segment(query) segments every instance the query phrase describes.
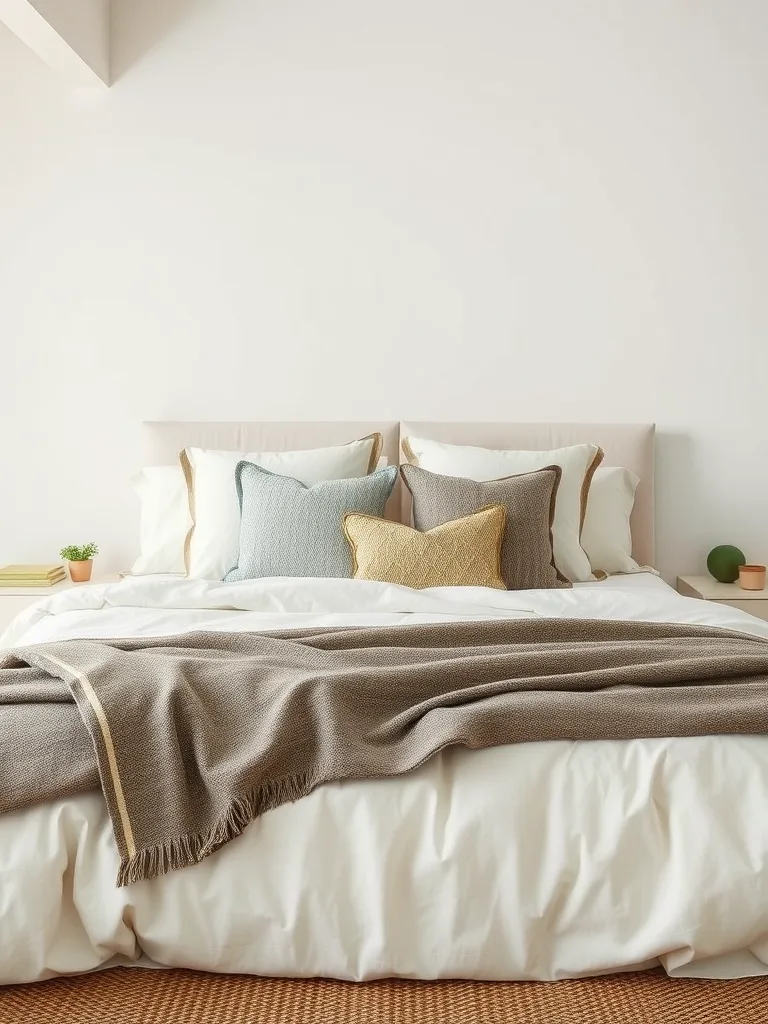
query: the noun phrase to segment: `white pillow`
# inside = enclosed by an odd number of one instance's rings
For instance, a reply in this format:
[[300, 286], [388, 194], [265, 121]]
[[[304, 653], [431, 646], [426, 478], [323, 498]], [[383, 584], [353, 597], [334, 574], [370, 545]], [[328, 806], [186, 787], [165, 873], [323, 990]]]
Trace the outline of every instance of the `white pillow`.
[[371, 472], [377, 464], [382, 440], [380, 433], [343, 445], [303, 451], [281, 452], [235, 452], [186, 447], [179, 455], [190, 498], [189, 505], [194, 523], [187, 539], [185, 562], [188, 576], [196, 578], [220, 579], [237, 563], [240, 527], [240, 510], [235, 484], [235, 467], [240, 460], [250, 461], [271, 472], [295, 478], [306, 486], [333, 479], [345, 479], [364, 476]]
[[469, 446], [454, 445], [412, 437], [403, 439], [403, 449], [409, 461], [431, 472], [481, 481], [486, 481], [537, 470], [552, 465], [561, 466], [562, 474], [557, 493], [553, 527], [553, 553], [557, 568], [574, 583], [592, 579], [591, 563], [579, 542], [591, 478], [604, 454], [596, 444], [581, 444], [549, 451], [493, 450]]
[[181, 466], [145, 467], [130, 480], [141, 502], [140, 525], [140, 554], [129, 571], [134, 575], [161, 573], [185, 574], [184, 547], [186, 537], [192, 525], [187, 487]]
[[[160, 574], [185, 574], [184, 550], [187, 536], [192, 526], [192, 520], [189, 510], [189, 493], [181, 465], [144, 468], [130, 480], [141, 502], [140, 525], [140, 554], [129, 571], [131, 575]], [[388, 458], [384, 455], [377, 460], [376, 471], [388, 466]]]
[[637, 572], [642, 569], [632, 557], [632, 542], [630, 520], [639, 478], [625, 467], [600, 467], [596, 470], [590, 487], [585, 518], [581, 538], [581, 544], [588, 556], [593, 571], [603, 570], [607, 574]]

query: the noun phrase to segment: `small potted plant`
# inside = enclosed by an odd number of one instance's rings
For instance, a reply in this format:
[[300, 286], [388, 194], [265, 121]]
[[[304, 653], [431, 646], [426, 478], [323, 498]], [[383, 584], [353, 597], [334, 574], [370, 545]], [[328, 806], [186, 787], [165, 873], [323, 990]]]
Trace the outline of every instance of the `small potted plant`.
[[88, 543], [81, 546], [73, 545], [66, 546], [60, 550], [60, 557], [69, 562], [69, 570], [72, 581], [76, 583], [89, 581], [91, 577], [93, 558], [98, 552], [98, 546], [94, 543]]

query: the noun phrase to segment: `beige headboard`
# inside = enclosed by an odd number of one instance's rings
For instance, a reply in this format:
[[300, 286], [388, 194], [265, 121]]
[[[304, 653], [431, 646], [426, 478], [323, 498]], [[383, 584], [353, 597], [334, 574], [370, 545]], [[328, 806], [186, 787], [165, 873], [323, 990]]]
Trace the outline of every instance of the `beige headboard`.
[[[640, 479], [631, 521], [633, 544], [633, 558], [642, 565], [653, 565], [655, 557], [654, 524], [654, 444], [655, 426], [651, 424], [576, 424], [562, 423], [540, 424], [421, 422], [400, 423], [401, 437], [414, 436], [450, 443], [499, 449], [548, 450], [585, 442], [597, 444], [605, 451], [603, 466], [622, 466], [634, 472]], [[407, 502], [407, 492], [404, 487], [403, 502]]]
[[[180, 450], [188, 446], [244, 451], [279, 451], [342, 444], [376, 431], [383, 435], [383, 453], [392, 465], [401, 462], [400, 437], [413, 435], [451, 443], [494, 448], [517, 448], [525, 450], [546, 450], [589, 441], [600, 445], [605, 453], [604, 465], [621, 465], [633, 471], [640, 479], [632, 519], [633, 555], [640, 564], [654, 564], [654, 424], [544, 424], [409, 422], [168, 422], [143, 423], [144, 465], [175, 465]], [[404, 514], [397, 488], [388, 506], [388, 516], [398, 519]]]
[[389, 459], [390, 465], [399, 463], [399, 423], [374, 421], [360, 422], [193, 422], [155, 421], [143, 423], [143, 452], [146, 465], [167, 465], [176, 463], [179, 452], [186, 447], [196, 447], [237, 451], [281, 451], [309, 449], [347, 443], [375, 432], [382, 433], [383, 447], [381, 454]]

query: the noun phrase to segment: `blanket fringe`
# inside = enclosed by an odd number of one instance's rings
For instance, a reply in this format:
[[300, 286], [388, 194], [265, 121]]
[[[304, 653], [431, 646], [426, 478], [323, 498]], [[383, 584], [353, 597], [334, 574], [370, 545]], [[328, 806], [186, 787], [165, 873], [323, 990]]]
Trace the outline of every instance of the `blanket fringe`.
[[234, 799], [223, 816], [206, 832], [177, 838], [158, 845], [137, 851], [133, 856], [121, 858], [117, 879], [118, 888], [153, 878], [199, 862], [242, 833], [251, 822], [269, 810], [308, 795], [320, 782], [315, 772], [306, 772], [298, 775], [265, 782], [245, 796]]

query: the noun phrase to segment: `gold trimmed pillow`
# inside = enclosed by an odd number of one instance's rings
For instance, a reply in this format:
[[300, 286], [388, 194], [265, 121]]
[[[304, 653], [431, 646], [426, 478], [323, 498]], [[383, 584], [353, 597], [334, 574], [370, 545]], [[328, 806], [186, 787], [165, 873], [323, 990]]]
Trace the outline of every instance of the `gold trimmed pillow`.
[[343, 517], [344, 531], [351, 548], [354, 578], [381, 581], [418, 589], [443, 586], [478, 586], [507, 589], [501, 573], [501, 553], [506, 517], [504, 506], [491, 504], [468, 516], [451, 521], [424, 532], [401, 524], [365, 514], [349, 513]]
[[185, 542], [185, 564], [187, 575], [193, 578], [222, 579], [238, 561], [240, 526], [240, 509], [235, 481], [235, 471], [239, 461], [246, 461], [257, 465], [273, 474], [297, 479], [307, 487], [329, 480], [360, 478], [375, 472], [383, 441], [381, 433], [375, 433], [347, 444], [307, 450], [272, 452], [242, 452], [189, 447], [180, 452], [179, 459], [186, 480], [192, 524]]
[[603, 451], [596, 444], [582, 443], [548, 451], [498, 450], [451, 444], [415, 437], [405, 437], [401, 443], [407, 461], [433, 473], [484, 482], [531, 472], [554, 465], [561, 468], [561, 477], [557, 492], [552, 530], [555, 565], [564, 577], [574, 582], [583, 582], [593, 578], [589, 559], [580, 542], [592, 477], [603, 458]]

